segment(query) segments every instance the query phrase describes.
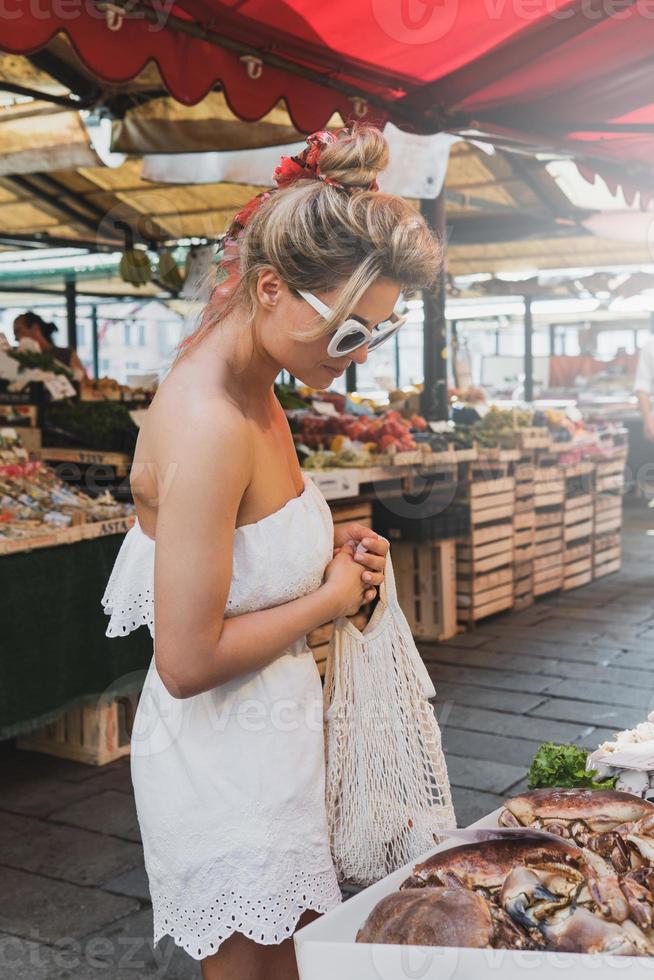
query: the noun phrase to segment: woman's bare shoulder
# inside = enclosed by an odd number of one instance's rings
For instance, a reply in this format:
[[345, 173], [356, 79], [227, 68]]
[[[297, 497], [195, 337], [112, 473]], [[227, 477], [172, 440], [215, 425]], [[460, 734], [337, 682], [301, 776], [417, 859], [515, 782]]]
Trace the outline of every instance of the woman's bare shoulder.
[[139, 438], [139, 451], [159, 460], [173, 456], [178, 459], [200, 454], [204, 457], [213, 451], [234, 453], [241, 462], [248, 458], [250, 451], [251, 435], [248, 423], [240, 407], [225, 393], [217, 389], [206, 386], [188, 387], [169, 378], [162, 383], [148, 410]]

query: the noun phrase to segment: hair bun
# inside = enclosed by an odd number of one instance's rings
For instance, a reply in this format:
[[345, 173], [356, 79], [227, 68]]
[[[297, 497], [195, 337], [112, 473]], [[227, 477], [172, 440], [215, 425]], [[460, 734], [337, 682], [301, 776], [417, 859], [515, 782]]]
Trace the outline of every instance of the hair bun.
[[379, 129], [370, 125], [355, 123], [350, 126], [350, 132], [341, 134], [338, 139], [324, 148], [320, 156], [320, 171], [322, 175], [348, 187], [368, 187], [388, 164], [389, 150], [387, 140]]

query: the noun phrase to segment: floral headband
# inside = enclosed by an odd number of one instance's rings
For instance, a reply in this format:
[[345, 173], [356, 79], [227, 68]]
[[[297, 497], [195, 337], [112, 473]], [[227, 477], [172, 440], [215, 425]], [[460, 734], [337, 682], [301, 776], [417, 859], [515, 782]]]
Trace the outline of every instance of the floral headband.
[[278, 190], [285, 188], [302, 179], [316, 179], [349, 193], [361, 190], [378, 191], [378, 185], [376, 179], [364, 186], [349, 186], [328, 177], [320, 172], [320, 158], [324, 149], [344, 134], [350, 135], [352, 131], [349, 125], [335, 131], [319, 131], [307, 137], [307, 148], [296, 156], [282, 157], [273, 174], [273, 179], [277, 186], [257, 194], [237, 213], [230, 224], [223, 241], [222, 254], [218, 267], [218, 281], [211, 294], [210, 305], [230, 295], [239, 277], [239, 245], [246, 228], [259, 207]]

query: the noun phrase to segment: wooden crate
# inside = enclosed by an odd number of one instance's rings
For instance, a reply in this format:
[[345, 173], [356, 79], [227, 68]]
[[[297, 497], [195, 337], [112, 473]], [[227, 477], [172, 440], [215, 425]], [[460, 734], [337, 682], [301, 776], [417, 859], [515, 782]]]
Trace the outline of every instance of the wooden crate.
[[625, 484], [625, 458], [621, 455], [616, 458], [609, 460], [597, 462], [596, 467], [597, 478], [596, 481], [596, 488], [598, 493], [609, 492], [623, 492]]
[[561, 588], [564, 580], [564, 564], [563, 560], [564, 538], [564, 509], [566, 486], [564, 471], [557, 465], [545, 465], [545, 460], [541, 455], [535, 469], [534, 482], [534, 539], [533, 592], [534, 596], [543, 595]]
[[536, 467], [534, 474], [534, 507], [538, 509], [548, 507], [562, 506], [565, 498], [565, 482], [562, 469], [556, 465], [546, 467]]
[[519, 610], [525, 608], [532, 604], [534, 600], [533, 585], [533, 560], [521, 561], [516, 560], [514, 567], [514, 609]]
[[552, 445], [551, 435], [546, 427], [529, 427], [517, 430], [517, 439], [520, 446], [523, 450], [549, 450]]
[[[516, 479], [508, 472], [522, 456], [518, 450], [503, 459], [481, 460], [468, 471], [469, 481], [459, 491], [458, 500], [469, 508], [471, 533], [458, 541], [456, 552], [456, 598], [459, 623], [471, 624], [487, 616], [509, 608], [513, 605], [513, 566], [515, 547]], [[499, 468], [490, 478], [475, 479], [483, 473], [480, 468], [482, 462]], [[522, 518], [521, 532], [527, 528]]]
[[564, 556], [564, 578], [563, 589], [567, 591], [589, 583], [593, 577], [593, 545], [592, 536], [589, 535], [584, 541], [577, 540], [565, 547]]
[[536, 597], [562, 588], [564, 580], [564, 565], [562, 551], [558, 552], [534, 559], [533, 582], [533, 592]]
[[140, 696], [140, 691], [130, 695], [120, 696], [109, 702], [103, 701], [93, 706], [85, 706], [72, 708], [55, 721], [16, 739], [17, 748], [40, 752], [80, 762], [101, 766], [128, 754], [130, 750], [130, 739], [134, 717]]
[[469, 536], [457, 543], [456, 552], [457, 576], [461, 575], [465, 577], [487, 573], [504, 566], [512, 563], [514, 555], [513, 534], [513, 521], [505, 521], [488, 527], [474, 528]]
[[464, 577], [457, 572], [457, 614], [460, 622], [472, 623], [495, 613], [512, 608], [514, 601], [514, 570], [512, 564], [492, 572]]
[[594, 496], [590, 493], [586, 493], [566, 498], [564, 505], [563, 520], [564, 525], [563, 534], [565, 544], [583, 539], [588, 539], [592, 536], [594, 528], [595, 506]]
[[455, 564], [456, 544], [452, 539], [443, 541], [422, 543], [400, 542], [393, 545], [393, 563], [399, 602], [416, 639], [442, 641], [450, 638], [458, 632], [457, 622], [455, 580], [456, 568]]
[[457, 545], [456, 584], [458, 617], [460, 622], [473, 623], [487, 616], [511, 607], [513, 603], [513, 592], [514, 530], [512, 520], [473, 529], [469, 538]]
[[620, 533], [613, 533], [595, 535], [594, 542], [593, 567], [593, 577], [596, 579], [618, 571], [621, 566], [621, 542]]
[[595, 500], [594, 530], [596, 535], [600, 536], [621, 530], [623, 517], [622, 512], [622, 498], [620, 494], [604, 493], [598, 493]]
[[533, 561], [535, 550], [535, 514], [534, 505], [536, 469], [534, 459], [534, 451], [523, 451], [521, 458], [513, 464], [512, 472], [515, 482], [515, 509], [513, 521], [514, 535], [514, 609], [519, 610], [525, 608], [533, 603]]
[[334, 503], [329, 503], [333, 521], [335, 527], [352, 522], [361, 523], [371, 527], [372, 515], [372, 504], [367, 501], [361, 501], [353, 500], [352, 502]]
[[515, 506], [515, 482], [513, 477], [502, 477], [495, 479], [472, 481], [459, 493], [458, 499], [465, 502], [469, 508], [471, 525], [497, 523], [513, 517]]

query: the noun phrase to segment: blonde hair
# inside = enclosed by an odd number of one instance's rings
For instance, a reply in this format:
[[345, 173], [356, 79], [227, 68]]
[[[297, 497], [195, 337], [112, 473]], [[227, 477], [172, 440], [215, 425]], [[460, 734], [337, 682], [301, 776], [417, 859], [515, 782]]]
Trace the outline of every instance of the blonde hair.
[[319, 179], [301, 179], [275, 191], [256, 209], [239, 242], [239, 278], [224, 301], [207, 303], [200, 326], [184, 341], [178, 357], [190, 349], [234, 309], [242, 308], [250, 324], [257, 311], [257, 285], [260, 271], [273, 268], [291, 290], [326, 291], [342, 287], [328, 322], [321, 318], [314, 331], [302, 331], [301, 339], [310, 340], [334, 330], [351, 312], [367, 288], [381, 277], [397, 283], [405, 293], [433, 286], [442, 260], [441, 247], [417, 210], [401, 197], [365, 189], [388, 164], [388, 144], [382, 133], [374, 127], [353, 124], [350, 132], [324, 148], [320, 156], [320, 174], [352, 190], [346, 190]]

